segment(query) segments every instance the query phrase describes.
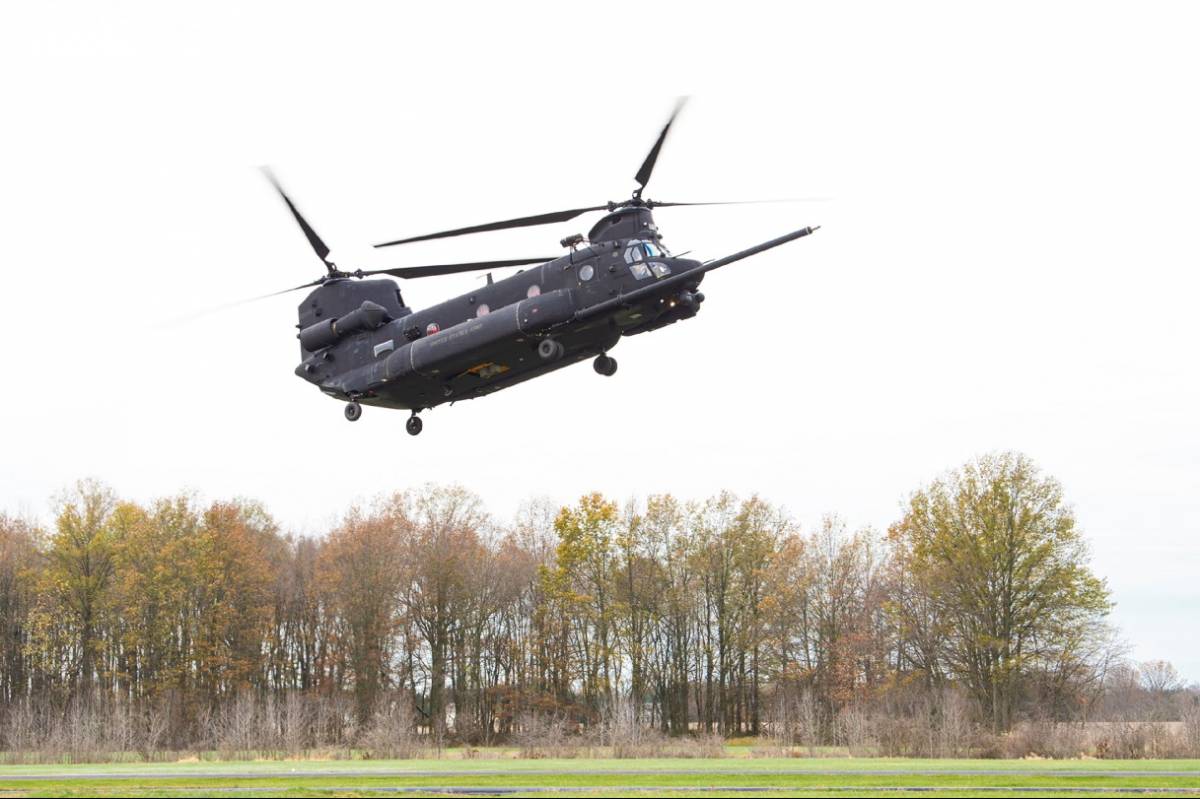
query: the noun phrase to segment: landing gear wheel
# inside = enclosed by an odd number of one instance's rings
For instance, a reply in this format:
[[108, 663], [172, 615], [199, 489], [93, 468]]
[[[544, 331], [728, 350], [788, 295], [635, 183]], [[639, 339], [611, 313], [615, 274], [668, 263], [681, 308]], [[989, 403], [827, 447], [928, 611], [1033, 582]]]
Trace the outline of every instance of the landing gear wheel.
[[347, 420], [353, 422], [358, 420], [362, 414], [362, 407], [358, 402], [352, 401], [345, 406], [344, 413]]
[[547, 338], [539, 342], [537, 349], [538, 355], [543, 361], [550, 362], [560, 359], [565, 354], [565, 347], [555, 339]]
[[612, 376], [617, 372], [617, 360], [605, 354], [601, 354], [594, 360], [593, 365], [595, 371], [604, 376]]
[[407, 420], [406, 425], [406, 430], [410, 435], [415, 436], [421, 432], [423, 428], [423, 423], [421, 419], [414, 415]]

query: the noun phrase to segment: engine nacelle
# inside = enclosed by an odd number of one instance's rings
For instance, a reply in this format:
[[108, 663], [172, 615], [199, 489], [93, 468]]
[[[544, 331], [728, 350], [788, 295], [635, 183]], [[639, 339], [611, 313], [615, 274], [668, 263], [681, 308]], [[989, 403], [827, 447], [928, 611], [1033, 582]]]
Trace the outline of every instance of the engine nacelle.
[[309, 352], [315, 352], [333, 344], [345, 335], [366, 330], [374, 330], [391, 320], [388, 312], [383, 306], [367, 300], [354, 310], [337, 319], [322, 320], [303, 329], [298, 335], [303, 349]]

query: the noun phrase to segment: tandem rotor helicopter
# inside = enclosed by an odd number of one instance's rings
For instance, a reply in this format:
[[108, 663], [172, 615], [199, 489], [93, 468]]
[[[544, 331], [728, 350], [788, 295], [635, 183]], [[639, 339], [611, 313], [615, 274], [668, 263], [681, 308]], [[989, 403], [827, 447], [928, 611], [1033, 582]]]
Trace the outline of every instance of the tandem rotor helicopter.
[[[819, 227], [805, 227], [725, 257], [704, 262], [671, 255], [662, 242], [651, 211], [659, 207], [736, 204], [716, 202], [658, 202], [642, 196], [682, 102], [674, 110], [636, 174], [637, 187], [627, 201], [516, 218], [374, 244], [377, 248], [491, 231], [564, 222], [589, 212], [606, 211], [585, 236], [576, 233], [559, 242], [568, 252], [562, 256], [348, 271], [342, 271], [329, 258], [330, 251], [268, 170], [264, 169], [327, 271], [314, 281], [275, 294], [316, 287], [299, 306], [301, 362], [294, 372], [333, 398], [345, 401], [345, 418], [358, 421], [363, 405], [408, 410], [407, 433], [417, 436], [424, 427], [418, 413], [442, 404], [484, 396], [591, 357], [596, 373], [612, 377], [618, 364], [609, 353], [622, 337], [651, 331], [697, 315], [705, 296], [698, 290], [706, 273], [813, 233]], [[386, 279], [363, 279], [379, 275], [408, 279], [537, 264], [506, 278], [488, 282], [476, 290], [415, 312], [406, 305], [396, 282]]]

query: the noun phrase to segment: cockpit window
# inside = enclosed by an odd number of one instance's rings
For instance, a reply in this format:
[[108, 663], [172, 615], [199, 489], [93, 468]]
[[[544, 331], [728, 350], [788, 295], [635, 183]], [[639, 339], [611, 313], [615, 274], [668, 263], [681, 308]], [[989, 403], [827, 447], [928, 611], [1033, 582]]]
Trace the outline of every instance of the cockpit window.
[[656, 258], [670, 255], [666, 248], [657, 243], [646, 240], [632, 240], [628, 243], [625, 253], [626, 263], [631, 265], [649, 258]]
[[644, 263], [635, 263], [630, 266], [630, 272], [636, 280], [641, 280], [649, 278], [651, 274], [650, 268]]

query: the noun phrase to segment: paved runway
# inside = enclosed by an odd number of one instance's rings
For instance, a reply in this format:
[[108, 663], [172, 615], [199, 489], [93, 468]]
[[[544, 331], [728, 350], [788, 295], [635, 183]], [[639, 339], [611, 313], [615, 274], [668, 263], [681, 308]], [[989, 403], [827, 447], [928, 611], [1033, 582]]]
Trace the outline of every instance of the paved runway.
[[243, 769], [200, 770], [196, 769], [171, 771], [163, 770], [103, 772], [87, 772], [71, 769], [49, 772], [40, 770], [35, 774], [6, 774], [0, 765], [0, 781], [83, 779], [103, 780], [200, 779], [245, 779], [355, 777], [434, 778], [498, 776], [556, 776], [575, 775], [598, 776], [659, 776], [663, 775], [776, 776], [782, 778], [793, 776], [969, 776], [1133, 778], [1171, 777], [1176, 778], [1195, 777], [1200, 790], [1200, 771], [1124, 770], [1096, 770], [996, 769], [950, 770], [855, 769], [843, 770], [797, 768], [780, 770], [724, 768], [720, 769], [673, 769], [667, 770], [627, 769], [522, 769], [518, 771], [502, 769], [426, 770], [384, 769], [325, 769], [267, 770], [251, 768]]

